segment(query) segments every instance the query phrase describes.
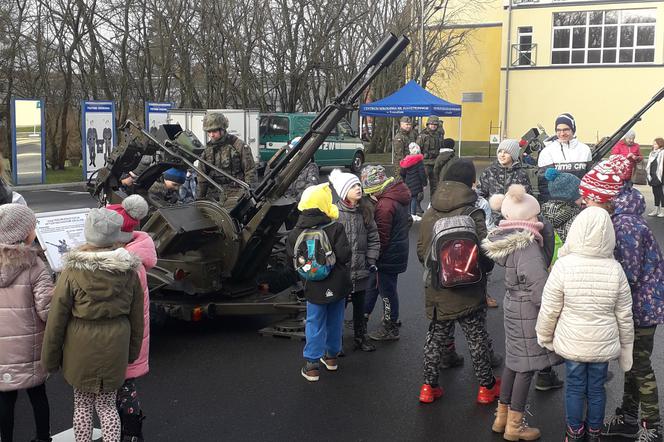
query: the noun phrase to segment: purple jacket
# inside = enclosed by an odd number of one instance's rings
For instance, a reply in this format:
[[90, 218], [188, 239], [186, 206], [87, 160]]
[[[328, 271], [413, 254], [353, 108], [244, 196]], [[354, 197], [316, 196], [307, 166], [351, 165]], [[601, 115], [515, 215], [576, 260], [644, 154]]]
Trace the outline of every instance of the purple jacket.
[[51, 277], [45, 265], [38, 256], [36, 249], [23, 245], [11, 245], [1, 244], [0, 249], [0, 392], [30, 388], [44, 383], [47, 375], [41, 363], [41, 351], [45, 325], [53, 293], [53, 286]]
[[619, 261], [626, 275], [631, 289], [633, 301], [633, 319], [636, 327], [646, 327], [664, 323], [664, 286], [662, 282], [664, 274], [664, 260], [659, 246], [652, 232], [641, 215], [645, 212], [646, 204], [643, 195], [636, 189], [630, 188], [622, 190], [615, 200], [615, 211], [612, 217], [616, 238], [615, 258]]

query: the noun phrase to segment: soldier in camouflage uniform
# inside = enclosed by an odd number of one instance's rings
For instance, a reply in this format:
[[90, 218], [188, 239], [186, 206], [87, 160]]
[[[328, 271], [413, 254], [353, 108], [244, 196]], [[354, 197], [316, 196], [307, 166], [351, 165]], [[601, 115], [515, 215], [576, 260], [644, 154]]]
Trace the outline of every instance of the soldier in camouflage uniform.
[[421, 152], [424, 156], [424, 163], [429, 185], [430, 196], [434, 195], [437, 185], [434, 175], [434, 166], [443, 144], [443, 139], [439, 130], [438, 131], [441, 122], [437, 116], [432, 116], [428, 119], [426, 128], [419, 134], [416, 143], [421, 147]]
[[[228, 120], [222, 113], [210, 112], [204, 117], [203, 126], [209, 137], [206, 148], [202, 155], [202, 159], [213, 164], [220, 169], [238, 179], [243, 181], [252, 186], [257, 183], [257, 175], [254, 160], [249, 146], [235, 136], [227, 133], [228, 125]], [[244, 189], [236, 183], [202, 163], [200, 167], [202, 172], [211, 177], [214, 181], [222, 186], [224, 190], [223, 194], [215, 187], [209, 184], [205, 178], [199, 174], [198, 178], [197, 199], [205, 199], [218, 201], [228, 208], [233, 207], [244, 193]]]
[[394, 176], [400, 176], [400, 168], [399, 163], [405, 156], [409, 154], [408, 146], [409, 146], [411, 142], [415, 142], [416, 137], [412, 129], [412, 118], [404, 116], [400, 118], [400, 128], [398, 132], [394, 137], [392, 143], [394, 162]]

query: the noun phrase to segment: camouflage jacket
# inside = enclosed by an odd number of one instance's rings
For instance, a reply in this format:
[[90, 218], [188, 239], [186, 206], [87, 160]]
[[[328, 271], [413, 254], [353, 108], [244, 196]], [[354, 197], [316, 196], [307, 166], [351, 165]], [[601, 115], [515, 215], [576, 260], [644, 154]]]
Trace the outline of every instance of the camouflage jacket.
[[148, 192], [149, 197], [151, 201], [155, 206], [160, 207], [174, 205], [179, 202], [179, 194], [177, 190], [167, 189], [162, 179], [160, 179], [153, 184], [150, 188]]
[[505, 168], [496, 161], [484, 170], [479, 179], [478, 194], [484, 198], [488, 198], [495, 194], [505, 194], [511, 184], [522, 184], [525, 188], [527, 193], [532, 194], [531, 182], [526, 172], [519, 162], [515, 162], [510, 168]]
[[291, 184], [285, 193], [285, 195], [298, 201], [306, 188], [320, 183], [319, 168], [317, 164], [310, 162], [301, 172], [297, 179]]
[[[244, 143], [240, 139], [233, 135], [228, 134], [218, 141], [208, 143], [206, 148], [202, 155], [202, 159], [206, 160], [225, 172], [234, 177], [243, 181], [252, 186], [256, 184], [257, 178], [255, 163], [249, 146]], [[198, 178], [197, 199], [218, 199], [218, 191], [215, 187], [210, 185], [205, 178], [199, 174]], [[207, 166], [201, 163], [200, 169], [217, 183], [224, 187], [230, 189], [241, 187], [231, 180]]]
[[420, 147], [422, 155], [424, 155], [424, 164], [429, 165], [435, 164], [436, 159], [442, 146], [443, 139], [441, 136], [441, 132], [437, 131], [432, 132], [428, 129], [424, 129], [418, 137], [416, 142]]
[[392, 143], [394, 159], [394, 176], [399, 176], [400, 170], [399, 163], [405, 156], [409, 154], [408, 147], [410, 143], [415, 141], [415, 137], [413, 131], [407, 132], [400, 129], [393, 139]]

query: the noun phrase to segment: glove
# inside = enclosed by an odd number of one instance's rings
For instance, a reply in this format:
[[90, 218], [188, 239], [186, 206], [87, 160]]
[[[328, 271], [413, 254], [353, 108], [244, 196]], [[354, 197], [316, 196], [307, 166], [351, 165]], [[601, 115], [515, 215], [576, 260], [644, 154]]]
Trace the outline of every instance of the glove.
[[376, 273], [378, 270], [377, 266], [375, 265], [370, 265], [369, 268], [370, 273]]
[[631, 345], [629, 346], [622, 346], [620, 355], [618, 360], [620, 368], [625, 372], [627, 372], [631, 370], [633, 363], [633, 349]]

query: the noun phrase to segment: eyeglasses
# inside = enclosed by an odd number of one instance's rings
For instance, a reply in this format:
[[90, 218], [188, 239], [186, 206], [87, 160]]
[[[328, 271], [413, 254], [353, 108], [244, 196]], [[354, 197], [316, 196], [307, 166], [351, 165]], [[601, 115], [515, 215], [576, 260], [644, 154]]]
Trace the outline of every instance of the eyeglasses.
[[556, 133], [567, 133], [571, 132], [571, 130], [570, 128], [566, 128], [560, 129], [557, 128], [556, 131]]

